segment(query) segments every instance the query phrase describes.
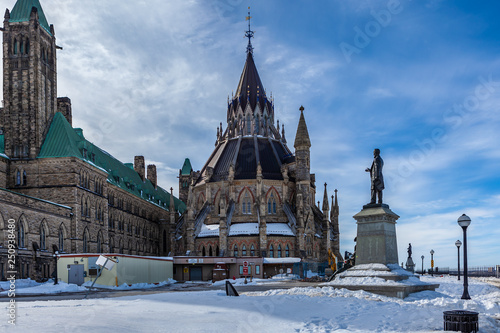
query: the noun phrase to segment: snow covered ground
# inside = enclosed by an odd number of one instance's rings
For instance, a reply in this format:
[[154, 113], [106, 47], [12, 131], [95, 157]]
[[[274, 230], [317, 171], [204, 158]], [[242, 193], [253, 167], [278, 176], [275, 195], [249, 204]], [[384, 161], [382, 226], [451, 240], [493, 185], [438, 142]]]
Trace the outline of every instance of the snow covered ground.
[[223, 291], [174, 292], [103, 299], [25, 302], [17, 298], [17, 326], [10, 326], [7, 322], [7, 303], [1, 303], [0, 308], [5, 314], [0, 322], [0, 332], [146, 332], [349, 332], [430, 332], [443, 330], [443, 311], [462, 309], [479, 312], [480, 333], [500, 332], [500, 290], [478, 279], [470, 279], [469, 292], [472, 298], [469, 302], [461, 300], [462, 284], [453, 277], [423, 277], [423, 281], [442, 285], [434, 292], [428, 291], [414, 294], [403, 300], [370, 294], [362, 291], [348, 291], [327, 286], [321, 287], [296, 288], [287, 290], [272, 290], [264, 292], [246, 292], [240, 287], [240, 297], [227, 297]]

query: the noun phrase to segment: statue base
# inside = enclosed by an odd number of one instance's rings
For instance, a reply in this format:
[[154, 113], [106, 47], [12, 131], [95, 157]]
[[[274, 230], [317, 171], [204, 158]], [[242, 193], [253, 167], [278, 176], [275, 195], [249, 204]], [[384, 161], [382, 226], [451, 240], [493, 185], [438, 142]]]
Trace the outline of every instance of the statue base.
[[[412, 293], [428, 290], [434, 291], [440, 284], [431, 284], [420, 281], [418, 276], [405, 270], [396, 264], [385, 265], [379, 264], [371, 264], [357, 265], [344, 272], [338, 274], [333, 281], [323, 284], [327, 286], [340, 289], [342, 288], [355, 291], [362, 290], [373, 293], [390, 297], [395, 297], [403, 299]], [[370, 278], [369, 282], [366, 278]]]
[[398, 257], [396, 233], [396, 220], [400, 217], [390, 210], [388, 204], [369, 204], [362, 207], [364, 209], [353, 217], [357, 222], [357, 240], [355, 254], [355, 265], [379, 263], [384, 265], [391, 264], [398, 264]]
[[411, 257], [410, 256], [407, 260], [406, 265], [406, 270], [410, 271], [410, 272], [414, 273], [415, 264], [414, 263]]

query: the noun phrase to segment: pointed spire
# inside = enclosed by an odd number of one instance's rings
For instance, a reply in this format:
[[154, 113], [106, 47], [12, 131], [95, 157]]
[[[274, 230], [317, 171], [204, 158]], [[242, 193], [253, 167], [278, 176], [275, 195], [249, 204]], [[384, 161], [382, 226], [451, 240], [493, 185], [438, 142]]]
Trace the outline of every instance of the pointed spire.
[[322, 209], [325, 214], [326, 215], [329, 209], [328, 199], [327, 188], [327, 184], [325, 181], [324, 188], [325, 186], [324, 191], [323, 204]]
[[294, 146], [296, 148], [303, 146], [310, 148], [311, 144], [305, 119], [303, 114], [304, 108], [302, 105], [300, 108], [301, 113], [297, 130]]
[[[282, 142], [286, 144], [285, 132], [284, 125], [283, 123], [282, 125]], [[278, 129], [279, 131], [279, 128]]]
[[338, 219], [339, 211], [338, 201], [337, 194], [338, 190], [336, 188], [335, 190], [335, 196], [332, 195], [332, 207], [330, 216], [330, 220], [333, 222], [337, 217]]

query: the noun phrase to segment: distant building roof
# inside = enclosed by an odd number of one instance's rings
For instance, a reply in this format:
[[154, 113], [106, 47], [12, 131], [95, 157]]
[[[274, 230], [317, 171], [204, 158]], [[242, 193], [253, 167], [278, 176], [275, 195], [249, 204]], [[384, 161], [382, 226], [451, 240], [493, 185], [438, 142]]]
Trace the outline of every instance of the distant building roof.
[[[96, 146], [85, 139], [81, 130], [72, 128], [64, 116], [58, 112], [55, 115], [39, 154], [37, 158], [49, 158], [74, 156], [108, 173], [108, 182], [109, 182], [138, 197], [153, 203], [166, 210], [169, 208], [170, 196], [169, 192], [160, 187], [155, 188], [153, 184], [147, 179], [143, 181], [136, 171], [121, 162], [105, 151]], [[174, 197], [175, 211], [184, 212], [186, 208], [185, 204], [180, 200]]]
[[39, 0], [18, 0], [12, 10], [10, 14], [10, 18], [9, 22], [25, 22], [30, 20], [32, 9], [34, 7], [37, 9], [39, 18], [39, 23], [46, 31], [50, 33], [50, 27], [46, 18]]
[[181, 170], [181, 175], [190, 175], [191, 171], [193, 170], [190, 162], [189, 158], [186, 158], [184, 162], [183, 166]]

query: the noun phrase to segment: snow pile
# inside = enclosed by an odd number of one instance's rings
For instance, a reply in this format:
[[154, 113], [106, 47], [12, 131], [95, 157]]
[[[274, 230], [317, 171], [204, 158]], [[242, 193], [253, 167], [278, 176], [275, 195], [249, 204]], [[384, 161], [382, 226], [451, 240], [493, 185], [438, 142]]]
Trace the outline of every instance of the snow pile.
[[[113, 286], [94, 284], [94, 288], [106, 289], [115, 290], [124, 290], [145, 289], [149, 289], [159, 287], [176, 283], [177, 281], [173, 279], [169, 278], [168, 280], [158, 283], [138, 283], [130, 285], [126, 284], [125, 283], [119, 286]], [[83, 284], [84, 287], [89, 287], [92, 285], [92, 281], [88, 281]]]
[[[36, 285], [28, 287], [24, 286], [19, 288], [16, 280], [16, 287], [15, 294], [20, 295], [30, 295], [55, 294], [71, 292], [79, 292], [87, 290], [84, 286], [78, 286], [74, 284], [68, 284], [62, 281], [55, 285], [53, 280], [49, 280], [48, 282], [42, 284], [38, 283]], [[6, 295], [9, 291], [2, 291], [0, 295]], [[22, 281], [21, 279], [17, 281]]]
[[[16, 290], [23, 288], [33, 287], [36, 286], [41, 285], [41, 283], [35, 281], [28, 278], [29, 279], [19, 279], [15, 280], [15, 286]], [[10, 287], [10, 281], [0, 281], [0, 291], [4, 290], [8, 290]]]
[[245, 278], [238, 278], [234, 280], [232, 279], [228, 279], [214, 282], [212, 285], [213, 286], [221, 286], [226, 284], [226, 281], [229, 281], [232, 285], [236, 286], [253, 285], [257, 285], [257, 282], [265, 281], [266, 280], [262, 279], [253, 278], [251, 283], [249, 278], [248, 280], [247, 278], [247, 282], [245, 285]]
[[295, 280], [300, 279], [300, 277], [299, 275], [291, 274], [278, 274], [271, 277], [272, 280]]

